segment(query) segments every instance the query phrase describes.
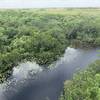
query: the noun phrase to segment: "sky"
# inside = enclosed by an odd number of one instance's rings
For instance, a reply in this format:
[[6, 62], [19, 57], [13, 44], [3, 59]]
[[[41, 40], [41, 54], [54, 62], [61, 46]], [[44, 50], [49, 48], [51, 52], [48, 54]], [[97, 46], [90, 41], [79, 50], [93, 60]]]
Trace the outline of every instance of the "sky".
[[59, 7], [100, 7], [100, 0], [0, 0], [0, 8], [44, 8]]

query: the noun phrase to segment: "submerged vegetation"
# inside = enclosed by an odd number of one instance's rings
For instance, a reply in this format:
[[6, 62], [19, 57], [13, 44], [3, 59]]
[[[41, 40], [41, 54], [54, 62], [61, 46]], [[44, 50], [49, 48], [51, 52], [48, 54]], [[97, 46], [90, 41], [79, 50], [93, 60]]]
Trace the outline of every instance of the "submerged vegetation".
[[78, 73], [74, 75], [73, 79], [70, 81], [66, 81], [64, 85], [65, 85], [64, 88], [63, 94], [61, 96], [60, 100], [100, 100], [100, 60], [97, 60], [97, 61], [89, 66], [90, 67], [86, 69], [86, 70], [78, 72]]
[[32, 60], [37, 62], [38, 64], [43, 65], [48, 65], [59, 58], [64, 52], [66, 47], [70, 46], [79, 47], [93, 47], [100, 46], [100, 9], [43, 9], [37, 10], [39, 9], [36, 9], [32, 10], [0, 10], [0, 80], [1, 82], [5, 80], [9, 75], [11, 72], [13, 67], [16, 66], [19, 62]]

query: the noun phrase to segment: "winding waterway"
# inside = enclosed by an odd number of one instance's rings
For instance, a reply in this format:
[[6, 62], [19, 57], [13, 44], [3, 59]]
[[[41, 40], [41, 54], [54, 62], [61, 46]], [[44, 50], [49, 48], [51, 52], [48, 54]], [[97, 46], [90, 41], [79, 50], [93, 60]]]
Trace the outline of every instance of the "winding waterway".
[[51, 68], [50, 70], [44, 70], [42, 67], [35, 63], [28, 62], [20, 64], [16, 69], [16, 66], [13, 70], [13, 73], [7, 83], [1, 84], [0, 89], [0, 100], [58, 100], [59, 97], [63, 88], [63, 84], [65, 80], [68, 80], [72, 78], [73, 74], [79, 70], [86, 68], [86, 66], [97, 59], [100, 59], [100, 57], [98, 56], [100, 53], [98, 48], [94, 49], [83, 50], [81, 49], [76, 49], [68, 47], [65, 52], [64, 56], [59, 59], [58, 61], [51, 65], [55, 68]]

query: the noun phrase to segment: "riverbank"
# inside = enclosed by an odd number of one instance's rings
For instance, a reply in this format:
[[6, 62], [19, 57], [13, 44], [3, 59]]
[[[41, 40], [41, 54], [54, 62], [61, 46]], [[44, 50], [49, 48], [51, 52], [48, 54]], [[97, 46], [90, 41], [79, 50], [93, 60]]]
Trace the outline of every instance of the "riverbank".
[[[63, 88], [63, 84], [65, 80], [69, 80], [72, 79], [73, 74], [81, 69], [83, 70], [87, 68], [85, 67], [92, 62], [98, 59], [99, 59], [99, 55], [98, 48], [93, 49], [76, 49], [68, 47], [69, 48], [66, 48], [64, 55], [58, 60], [55, 62], [54, 67], [49, 70], [45, 70], [41, 71], [41, 67], [42, 66], [38, 67], [39, 65], [33, 62], [32, 64], [31, 62], [29, 63], [25, 62], [24, 64], [22, 63], [18, 66], [13, 68], [13, 73], [9, 79], [8, 83], [5, 87], [4, 85], [5, 92], [3, 93], [5, 98], [7, 97], [8, 98], [3, 100], [21, 100], [19, 99], [26, 100], [45, 100], [47, 97], [52, 100], [58, 100], [58, 98], [60, 95]], [[40, 72], [34, 75], [34, 68], [40, 71]]]
[[100, 42], [98, 41], [97, 43], [97, 40], [92, 39], [92, 41], [87, 41], [89, 40], [85, 41], [80, 40], [76, 39], [78, 40], [74, 39], [72, 40], [71, 41], [70, 46], [74, 48], [88, 49], [92, 48], [96, 48], [100, 47]]
[[85, 100], [83, 99], [87, 100], [85, 99], [90, 100], [88, 99], [95, 100], [93, 99], [99, 100], [100, 98], [100, 86], [99, 88], [100, 82], [100, 60], [98, 60], [93, 63], [89, 65], [87, 69], [79, 72], [73, 76], [73, 79], [68, 81], [68, 80], [65, 82], [64, 87], [63, 94], [61, 96], [60, 100], [74, 100], [78, 99]]

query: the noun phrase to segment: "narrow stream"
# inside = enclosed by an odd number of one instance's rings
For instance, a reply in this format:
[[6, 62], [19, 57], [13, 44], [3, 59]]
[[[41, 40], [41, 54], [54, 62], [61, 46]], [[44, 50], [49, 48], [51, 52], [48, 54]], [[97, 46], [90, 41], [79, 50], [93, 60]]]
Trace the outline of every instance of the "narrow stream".
[[49, 70], [43, 70], [43, 68], [35, 63], [27, 62], [19, 65], [19, 67], [13, 69], [13, 73], [11, 77], [7, 83], [1, 85], [0, 92], [0, 100], [58, 100], [58, 99], [63, 88], [63, 84], [65, 80], [68, 80], [72, 78], [73, 74], [79, 70], [83, 69], [89, 64], [97, 59], [100, 59], [100, 57], [98, 56], [100, 53], [100, 52], [97, 51], [100, 49], [92, 49], [88, 50], [76, 49], [68, 47], [65, 52], [64, 56], [62, 57], [54, 64], [51, 66], [55, 66]]

